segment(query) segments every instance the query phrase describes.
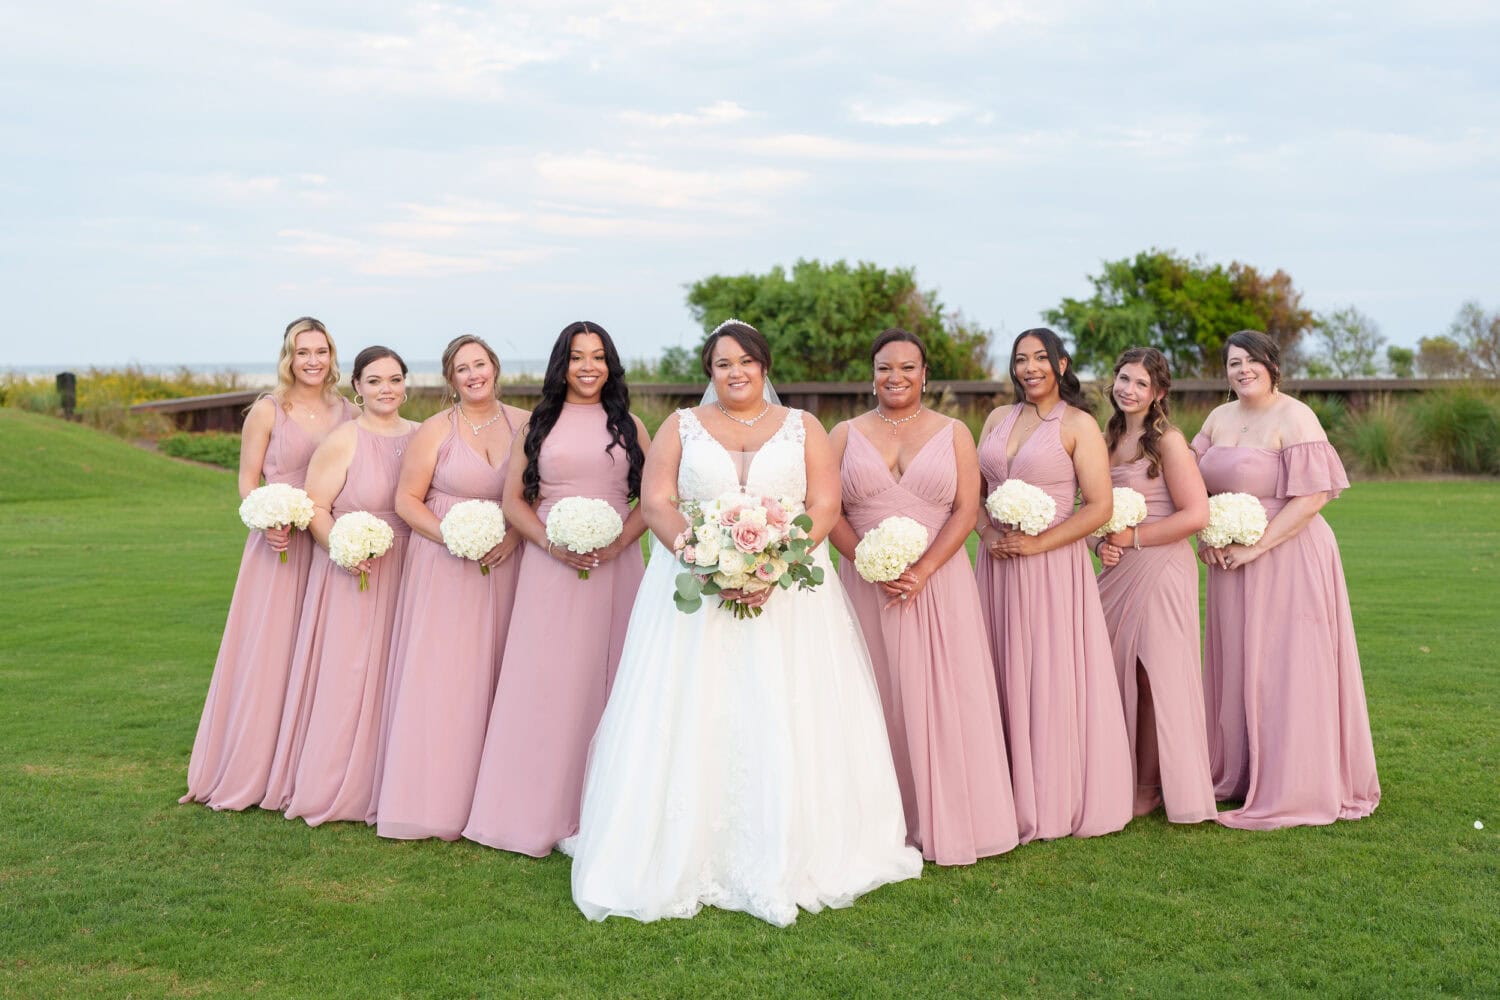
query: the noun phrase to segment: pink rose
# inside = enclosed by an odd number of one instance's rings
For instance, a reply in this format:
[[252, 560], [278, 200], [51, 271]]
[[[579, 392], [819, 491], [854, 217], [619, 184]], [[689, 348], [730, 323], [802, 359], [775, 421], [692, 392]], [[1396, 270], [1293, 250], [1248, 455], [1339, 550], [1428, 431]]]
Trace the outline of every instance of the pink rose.
[[785, 508], [774, 498], [765, 498], [763, 503], [766, 513], [768, 525], [780, 532], [785, 532], [790, 520], [789, 515]]
[[696, 554], [694, 546], [682, 546], [679, 550], [679, 557], [685, 564], [692, 565], [695, 561]]
[[731, 533], [735, 547], [741, 552], [749, 554], [758, 552], [765, 548], [771, 540], [771, 530], [768, 525], [751, 522], [743, 522], [734, 525]]
[[771, 583], [775, 582], [779, 577], [778, 568], [774, 560], [768, 560], [757, 568], [755, 572], [756, 577], [764, 582]]
[[673, 544], [673, 549], [677, 552], [681, 553], [688, 544], [689, 530], [685, 530], [675, 537]]
[[727, 528], [734, 526], [741, 512], [741, 507], [736, 505], [725, 508], [721, 510], [718, 518], [718, 523], [722, 526]]

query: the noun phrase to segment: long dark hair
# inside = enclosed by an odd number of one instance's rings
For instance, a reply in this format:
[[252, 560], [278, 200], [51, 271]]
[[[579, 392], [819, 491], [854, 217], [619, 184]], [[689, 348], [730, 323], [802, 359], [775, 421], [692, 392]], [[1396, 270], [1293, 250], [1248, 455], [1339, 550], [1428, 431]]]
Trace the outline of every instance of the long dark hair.
[[[1119, 356], [1112, 370], [1117, 378], [1125, 364], [1138, 363], [1145, 369], [1150, 380], [1153, 396], [1148, 409], [1139, 443], [1141, 454], [1148, 458], [1147, 478], [1159, 477], [1162, 462], [1160, 443], [1162, 436], [1173, 426], [1170, 421], [1168, 399], [1165, 394], [1171, 388], [1171, 373], [1165, 356], [1155, 348], [1129, 348]], [[1126, 417], [1110, 390], [1109, 397], [1113, 411], [1106, 428], [1106, 440], [1111, 453], [1126, 429]], [[1164, 393], [1160, 399], [1154, 398], [1157, 391]]]
[[[1058, 334], [1047, 327], [1024, 330], [1014, 340], [1008, 361], [1008, 368], [1017, 402], [1024, 402], [1026, 398], [1023, 384], [1015, 373], [1015, 358], [1020, 341], [1028, 337], [1034, 337], [1041, 341], [1047, 353], [1047, 358], [1058, 384], [1060, 396], [1063, 401], [1079, 409], [1089, 409], [1071, 357]], [[1062, 360], [1069, 362], [1065, 371], [1061, 367]]]
[[572, 323], [563, 329], [553, 345], [544, 379], [540, 401], [531, 414], [524, 445], [527, 462], [523, 475], [523, 496], [528, 503], [536, 503], [540, 495], [539, 458], [543, 443], [559, 419], [567, 393], [567, 377], [572, 340], [580, 334], [596, 334], [602, 342], [608, 376], [601, 390], [601, 403], [606, 414], [611, 440], [605, 449], [605, 454], [618, 445], [628, 458], [627, 499], [636, 499], [639, 495], [644, 455], [639, 443], [637, 429], [630, 412], [629, 393], [624, 377], [625, 372], [615, 345], [607, 331], [596, 323], [582, 321]]
[[1273, 383], [1273, 389], [1279, 388], [1281, 379], [1280, 356], [1280, 349], [1273, 339], [1261, 331], [1249, 330], [1241, 330], [1230, 335], [1225, 342], [1220, 356], [1227, 368], [1228, 351], [1230, 347], [1238, 347], [1246, 351], [1250, 359], [1266, 367]]

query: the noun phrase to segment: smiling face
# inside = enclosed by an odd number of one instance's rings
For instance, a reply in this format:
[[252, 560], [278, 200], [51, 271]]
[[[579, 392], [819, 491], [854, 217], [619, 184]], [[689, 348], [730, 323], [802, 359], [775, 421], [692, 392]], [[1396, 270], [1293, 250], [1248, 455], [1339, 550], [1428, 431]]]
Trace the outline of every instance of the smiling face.
[[1271, 374], [1265, 364], [1256, 360], [1244, 349], [1235, 345], [1229, 345], [1226, 355], [1226, 373], [1231, 387], [1240, 401], [1253, 402], [1266, 398], [1276, 389]]
[[[1016, 379], [1020, 382], [1027, 401], [1036, 404], [1058, 396], [1057, 376], [1053, 371], [1051, 358], [1043, 340], [1034, 336], [1025, 336], [1017, 343], [1012, 361], [1012, 370]], [[1060, 369], [1065, 370], [1066, 360], [1058, 359]]]
[[574, 335], [571, 340], [566, 380], [567, 384], [566, 401], [572, 403], [593, 403], [598, 401], [608, 377], [608, 368], [605, 348], [602, 338], [595, 333], [580, 333]]
[[320, 331], [308, 330], [295, 335], [291, 364], [293, 378], [298, 385], [319, 388], [325, 384], [331, 370], [331, 349], [327, 336]]
[[476, 343], [469, 343], [460, 348], [454, 355], [451, 385], [463, 402], [475, 405], [486, 404], [495, 398], [494, 387], [498, 374], [488, 354], [482, 346]]
[[926, 381], [927, 371], [919, 348], [915, 344], [905, 341], [894, 341], [882, 347], [873, 360], [874, 387], [879, 404], [885, 410], [898, 411], [920, 405], [922, 387]]
[[748, 409], [757, 405], [763, 394], [764, 372], [762, 365], [731, 335], [719, 336], [714, 345], [710, 361], [710, 371], [715, 391], [721, 403], [730, 409]]
[[1161, 398], [1165, 394], [1153, 386], [1151, 378], [1145, 366], [1136, 362], [1130, 362], [1122, 366], [1116, 375], [1112, 388], [1112, 393], [1115, 403], [1122, 412], [1128, 415], [1143, 414], [1148, 410], [1152, 402]]
[[377, 358], [364, 367], [354, 384], [357, 391], [363, 398], [365, 411], [377, 417], [387, 417], [397, 412], [405, 396], [405, 376], [398, 361], [393, 358]]

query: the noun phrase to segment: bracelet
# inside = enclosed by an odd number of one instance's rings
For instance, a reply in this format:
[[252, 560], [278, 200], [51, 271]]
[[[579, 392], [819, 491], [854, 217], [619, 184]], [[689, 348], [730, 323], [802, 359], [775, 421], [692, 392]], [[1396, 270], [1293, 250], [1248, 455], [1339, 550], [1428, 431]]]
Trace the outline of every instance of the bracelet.
[[1139, 551], [1141, 547], [1139, 540], [1139, 527], [1135, 526], [1133, 529], [1133, 546], [1135, 550]]
[[553, 549], [554, 543], [549, 539], [547, 547], [547, 553], [551, 558], [553, 555]]

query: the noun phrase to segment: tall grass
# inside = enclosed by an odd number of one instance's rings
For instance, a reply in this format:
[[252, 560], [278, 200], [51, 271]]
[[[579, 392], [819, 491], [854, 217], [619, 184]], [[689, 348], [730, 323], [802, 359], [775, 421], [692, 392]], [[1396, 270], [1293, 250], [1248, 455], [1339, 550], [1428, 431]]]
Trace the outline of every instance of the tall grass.
[[1500, 392], [1465, 386], [1425, 393], [1412, 404], [1412, 416], [1427, 459], [1436, 468], [1471, 474], [1500, 474]]
[[1407, 409], [1394, 402], [1386, 393], [1374, 399], [1363, 408], [1350, 410], [1339, 425], [1330, 432], [1330, 438], [1351, 470], [1365, 475], [1393, 477], [1408, 473], [1418, 466], [1418, 456], [1413, 425]]

